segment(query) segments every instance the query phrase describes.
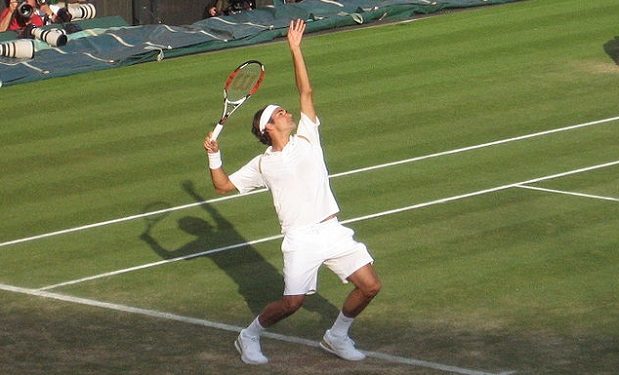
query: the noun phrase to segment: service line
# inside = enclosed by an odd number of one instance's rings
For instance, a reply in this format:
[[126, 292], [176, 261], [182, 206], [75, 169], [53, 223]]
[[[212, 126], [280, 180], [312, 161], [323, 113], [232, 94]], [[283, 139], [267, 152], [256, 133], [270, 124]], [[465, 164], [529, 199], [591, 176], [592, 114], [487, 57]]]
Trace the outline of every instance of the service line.
[[[526, 185], [594, 170], [612, 166], [619, 165], [619, 160], [610, 162], [577, 169], [555, 174], [481, 190], [464, 194], [439, 199], [375, 213], [340, 221], [345, 224], [368, 220], [412, 210], [445, 203], [508, 189], [513, 188], [521, 188]], [[224, 251], [236, 249], [281, 238], [284, 236], [280, 234], [256, 240], [244, 242], [174, 258], [168, 259], [104, 273], [59, 283], [42, 287], [36, 290], [42, 291], [48, 290], [102, 278], [154, 267], [174, 262], [212, 254]]]

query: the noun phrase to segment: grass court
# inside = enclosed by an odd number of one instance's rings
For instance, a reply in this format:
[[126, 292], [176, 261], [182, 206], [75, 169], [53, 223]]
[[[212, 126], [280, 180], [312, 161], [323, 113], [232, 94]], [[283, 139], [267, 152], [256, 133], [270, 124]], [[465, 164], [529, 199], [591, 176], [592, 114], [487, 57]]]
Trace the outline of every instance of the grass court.
[[412, 21], [306, 36], [303, 45], [322, 125], [321, 134], [333, 189], [341, 207], [340, 217], [372, 251], [384, 290], [352, 326], [352, 337], [370, 357], [361, 363], [348, 363], [321, 351], [317, 345], [350, 289], [324, 268], [320, 275], [319, 290], [301, 311], [269, 330], [261, 344], [271, 363], [260, 368], [243, 365], [232, 344], [239, 331], [282, 290], [279, 228], [269, 193], [217, 197], [210, 184], [201, 140], [220, 117], [223, 80], [243, 60], [258, 59], [266, 65], [266, 78], [260, 91], [232, 116], [220, 138], [225, 169], [231, 173], [264, 149], [249, 132], [253, 112], [271, 102], [298, 111], [290, 56], [284, 41], [186, 57], [2, 88], [0, 139], [0, 374], [192, 374], [196, 373], [329, 374], [613, 374], [619, 366], [619, 106], [619, 68], [607, 51], [619, 33], [619, 4], [613, 0], [531, 0], [440, 15]]

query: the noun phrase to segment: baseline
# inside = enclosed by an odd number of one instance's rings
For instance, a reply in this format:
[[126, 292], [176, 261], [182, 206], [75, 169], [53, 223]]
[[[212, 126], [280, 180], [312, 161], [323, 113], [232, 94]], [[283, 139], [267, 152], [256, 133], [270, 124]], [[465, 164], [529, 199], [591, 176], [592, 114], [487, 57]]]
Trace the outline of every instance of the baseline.
[[[239, 333], [242, 329], [242, 327], [164, 312], [119, 304], [104, 302], [96, 300], [49, 292], [13, 286], [0, 283], [0, 290], [72, 303], [128, 313], [192, 324], [225, 331]], [[512, 372], [493, 373], [443, 364], [411, 358], [401, 357], [377, 352], [367, 351], [361, 351], [369, 357], [389, 362], [407, 365], [429, 368], [442, 371], [467, 375], [502, 375], [512, 373]], [[268, 332], [264, 332], [261, 336], [273, 339], [294, 344], [318, 348], [319, 342], [298, 337], [279, 334]]]

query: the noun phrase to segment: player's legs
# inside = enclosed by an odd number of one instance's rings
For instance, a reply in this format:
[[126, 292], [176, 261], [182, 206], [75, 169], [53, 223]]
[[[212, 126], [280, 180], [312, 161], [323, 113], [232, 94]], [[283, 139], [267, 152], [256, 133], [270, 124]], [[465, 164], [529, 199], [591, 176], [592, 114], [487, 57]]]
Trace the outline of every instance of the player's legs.
[[348, 332], [354, 320], [368, 305], [381, 289], [381, 283], [371, 263], [370, 262], [356, 271], [346, 279], [356, 285], [347, 297], [344, 303], [342, 310], [331, 328], [326, 331], [320, 346], [327, 351], [347, 360], [354, 361], [363, 360], [366, 355], [356, 349], [353, 340], [349, 337]]
[[330, 252], [330, 258], [324, 262], [345, 283], [351, 282], [354, 287], [345, 300], [339, 314], [332, 327], [325, 332], [321, 344], [322, 348], [344, 359], [355, 361], [364, 359], [365, 355], [355, 348], [355, 344], [350, 338], [348, 332], [354, 320], [368, 305], [381, 289], [381, 283], [373, 267], [373, 259], [365, 245], [354, 240], [354, 231], [335, 222], [329, 226], [328, 234], [332, 244]]
[[378, 277], [372, 264], [370, 263], [356, 271], [346, 279], [356, 286], [347, 297], [342, 308], [342, 312], [346, 317], [355, 318], [362, 312], [379, 292], [382, 286], [381, 282]]
[[282, 245], [284, 257], [284, 294], [281, 299], [269, 303], [247, 328], [243, 329], [235, 342], [235, 346], [240, 353], [243, 361], [249, 364], [260, 364], [267, 363], [268, 359], [262, 354], [260, 343], [260, 335], [265, 329], [290, 316], [301, 308], [305, 299], [305, 295], [315, 292], [316, 288], [318, 270], [322, 262], [321, 258], [317, 257], [310, 251], [301, 251], [312, 242], [310, 237], [309, 241], [305, 233], [298, 233], [294, 236], [286, 236]]
[[271, 326], [293, 314], [301, 308], [305, 299], [305, 295], [285, 295], [279, 300], [272, 302], [265, 307], [258, 318], [262, 327], [267, 328]]
[[303, 305], [305, 295], [286, 295], [279, 300], [269, 303], [255, 320], [246, 328], [241, 331], [235, 342], [235, 347], [241, 355], [242, 361], [248, 364], [264, 364], [268, 362], [268, 358], [262, 354], [260, 343], [260, 336], [263, 330], [293, 314]]

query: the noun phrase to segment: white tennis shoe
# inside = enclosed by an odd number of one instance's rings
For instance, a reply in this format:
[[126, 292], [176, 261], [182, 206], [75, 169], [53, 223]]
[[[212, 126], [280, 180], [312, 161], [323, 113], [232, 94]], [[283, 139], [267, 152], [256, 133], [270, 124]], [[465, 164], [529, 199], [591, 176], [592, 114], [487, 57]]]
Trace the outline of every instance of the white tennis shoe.
[[337, 336], [332, 334], [330, 330], [327, 329], [320, 344], [321, 348], [346, 360], [355, 361], [363, 360], [366, 356], [361, 352], [356, 349], [354, 341], [347, 336]]
[[241, 359], [244, 363], [253, 365], [264, 364], [268, 363], [268, 358], [263, 355], [261, 351], [260, 340], [260, 336], [249, 336], [245, 334], [245, 330], [242, 330], [237, 338], [234, 343], [236, 349], [241, 355]]

